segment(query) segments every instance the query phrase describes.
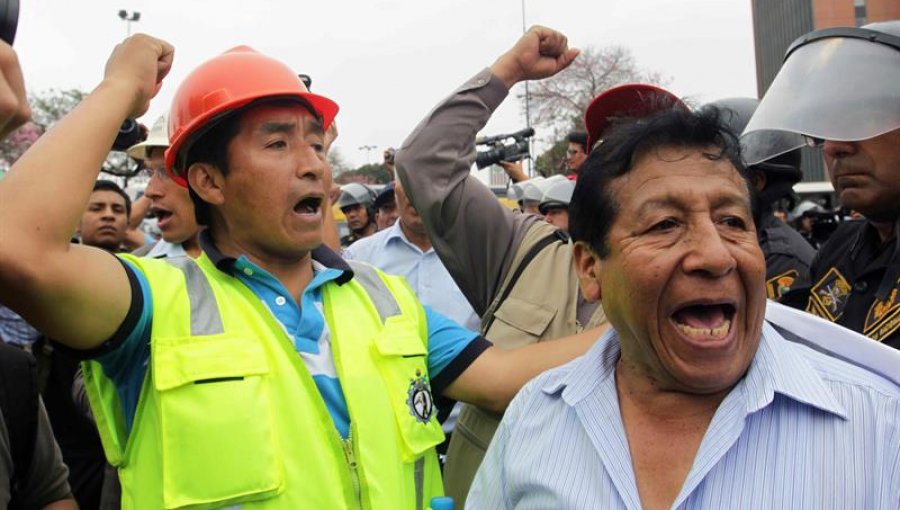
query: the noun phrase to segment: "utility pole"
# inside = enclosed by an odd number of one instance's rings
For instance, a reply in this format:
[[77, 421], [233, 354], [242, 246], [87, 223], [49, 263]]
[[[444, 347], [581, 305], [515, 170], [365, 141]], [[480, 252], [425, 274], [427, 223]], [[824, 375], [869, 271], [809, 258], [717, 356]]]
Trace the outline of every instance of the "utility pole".
[[[531, 128], [530, 109], [530, 102], [529, 81], [526, 80], [524, 85], [525, 89], [525, 107], [526, 127]], [[522, 22], [522, 31], [523, 35], [527, 31], [525, 9], [525, 0], [521, 0]], [[526, 173], [529, 177], [529, 178], [534, 176], [533, 159], [531, 156], [525, 160], [527, 160], [527, 168]], [[528, 139], [529, 147], [529, 154], [533, 154], [534, 148], [534, 144], [533, 137]]]

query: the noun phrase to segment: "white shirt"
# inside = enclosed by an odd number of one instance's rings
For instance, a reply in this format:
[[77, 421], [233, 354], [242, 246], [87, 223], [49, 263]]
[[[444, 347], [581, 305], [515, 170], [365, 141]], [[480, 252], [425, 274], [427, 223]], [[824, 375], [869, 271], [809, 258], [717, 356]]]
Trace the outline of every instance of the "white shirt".
[[399, 219], [393, 226], [355, 242], [343, 252], [344, 258], [368, 263], [389, 274], [404, 276], [421, 303], [471, 330], [478, 331], [480, 327], [480, 320], [456, 284], [433, 248], [423, 251], [407, 239], [402, 230]]

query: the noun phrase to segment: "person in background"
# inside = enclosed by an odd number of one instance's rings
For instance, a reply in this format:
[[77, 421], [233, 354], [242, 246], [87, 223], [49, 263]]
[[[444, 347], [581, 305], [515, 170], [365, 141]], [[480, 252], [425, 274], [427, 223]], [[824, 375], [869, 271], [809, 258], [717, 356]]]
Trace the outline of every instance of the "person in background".
[[589, 148], [587, 140], [587, 133], [582, 130], [571, 131], [567, 136], [568, 143], [566, 151], [565, 164], [567, 172], [571, 175], [577, 175], [589, 152]]
[[[748, 168], [752, 175], [757, 208], [755, 221], [758, 230], [760, 245], [766, 259], [766, 289], [768, 298], [778, 300], [794, 286], [803, 287], [809, 285], [809, 269], [816, 252], [812, 245], [799, 233], [784, 222], [776, 218], [773, 209], [775, 203], [791, 194], [793, 185], [802, 180], [801, 161], [801, 152], [799, 148], [752, 165]], [[730, 130], [737, 135], [741, 134], [760, 102], [754, 98], [730, 98], [712, 102], [705, 106], [718, 108], [722, 112], [723, 121]]]
[[81, 243], [85, 245], [99, 248], [113, 253], [122, 251], [131, 212], [131, 200], [118, 184], [108, 180], [96, 180], [87, 205], [82, 215], [78, 226], [77, 233]]
[[366, 185], [358, 183], [351, 183], [343, 186], [337, 204], [346, 217], [350, 233], [341, 238], [341, 246], [345, 248], [351, 245], [358, 240], [373, 235], [377, 230], [374, 205], [376, 193]]
[[132, 253], [136, 255], [159, 258], [188, 255], [195, 258], [201, 254], [197, 238], [200, 228], [196, 220], [193, 204], [187, 189], [170, 180], [165, 169], [164, 152], [169, 145], [168, 124], [166, 116], [160, 116], [154, 123], [146, 140], [129, 148], [127, 152], [134, 159], [144, 161], [150, 176], [144, 195], [150, 202], [149, 210], [157, 217], [157, 225], [162, 235], [162, 239], [153, 244], [141, 248]]
[[569, 225], [569, 215], [568, 208], [575, 185], [573, 181], [566, 179], [546, 184], [539, 206], [539, 213], [544, 216], [544, 220], [560, 229], [563, 232], [568, 233]]
[[395, 224], [399, 216], [398, 205], [395, 198], [394, 187], [394, 181], [384, 187], [378, 194], [375, 199], [373, 205], [375, 212], [377, 230], [380, 231], [384, 230]]

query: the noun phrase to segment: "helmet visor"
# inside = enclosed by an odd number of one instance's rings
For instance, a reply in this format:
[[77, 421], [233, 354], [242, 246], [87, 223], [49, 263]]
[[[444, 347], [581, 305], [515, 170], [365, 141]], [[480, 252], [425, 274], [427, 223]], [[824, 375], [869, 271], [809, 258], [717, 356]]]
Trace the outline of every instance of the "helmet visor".
[[[786, 137], [776, 132], [787, 132], [823, 140], [856, 141], [868, 139], [900, 128], [900, 49], [888, 45], [859, 38], [838, 36], [817, 39], [797, 47], [788, 57], [746, 128], [742, 137], [745, 152], [744, 157], [748, 164], [755, 164], [802, 145], [802, 140], [796, 137]], [[848, 29], [848, 31], [872, 32], [859, 29]]]

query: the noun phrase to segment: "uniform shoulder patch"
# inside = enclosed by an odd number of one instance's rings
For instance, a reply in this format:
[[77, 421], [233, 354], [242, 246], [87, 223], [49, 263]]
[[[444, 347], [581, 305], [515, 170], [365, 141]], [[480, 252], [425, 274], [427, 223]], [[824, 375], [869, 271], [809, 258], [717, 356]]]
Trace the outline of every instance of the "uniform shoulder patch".
[[818, 305], [807, 307], [816, 310], [817, 314], [833, 322], [837, 321], [841, 316], [847, 303], [851, 290], [851, 286], [844, 276], [834, 266], [811, 288], [810, 298], [811, 304]]
[[791, 269], [767, 280], [766, 284], [767, 298], [778, 300], [784, 293], [788, 292], [795, 281], [799, 276], [799, 272], [795, 269]]
[[900, 280], [899, 278], [885, 300], [875, 300], [868, 311], [864, 324], [863, 334], [878, 341], [882, 341], [896, 331], [900, 326]]

